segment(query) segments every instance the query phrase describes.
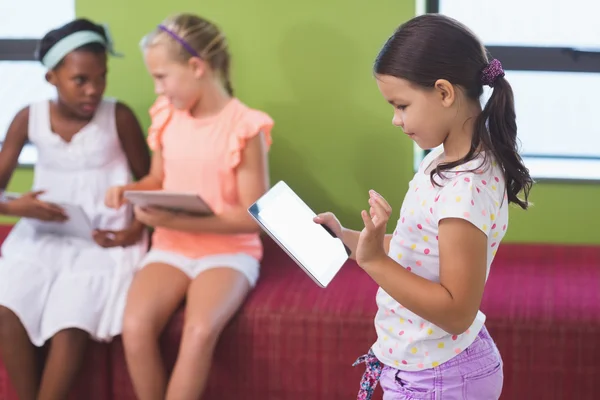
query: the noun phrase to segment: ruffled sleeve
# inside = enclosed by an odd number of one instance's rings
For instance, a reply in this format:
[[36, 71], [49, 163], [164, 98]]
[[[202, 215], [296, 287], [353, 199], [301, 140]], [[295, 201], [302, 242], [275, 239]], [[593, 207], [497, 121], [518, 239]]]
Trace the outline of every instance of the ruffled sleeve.
[[274, 122], [269, 115], [261, 111], [251, 109], [247, 109], [236, 130], [231, 136], [229, 144], [229, 166], [233, 169], [237, 167], [240, 163], [243, 151], [248, 141], [260, 133], [264, 134], [264, 140], [268, 150], [272, 144], [271, 132]]
[[151, 107], [149, 111], [151, 118], [151, 124], [148, 135], [148, 144], [151, 150], [155, 151], [162, 148], [162, 136], [165, 128], [169, 122], [173, 113], [173, 109], [169, 101], [164, 97], [158, 97]]

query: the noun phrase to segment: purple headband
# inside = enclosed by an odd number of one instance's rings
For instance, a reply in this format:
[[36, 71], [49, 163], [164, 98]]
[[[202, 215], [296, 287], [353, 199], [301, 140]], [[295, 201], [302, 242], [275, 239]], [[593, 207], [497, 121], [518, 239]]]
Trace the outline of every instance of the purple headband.
[[181, 37], [171, 30], [169, 29], [165, 26], [161, 24], [157, 26], [159, 27], [158, 28], [163, 31], [170, 35], [170, 36], [184, 47], [191, 55], [195, 57], [202, 58], [195, 49], [191, 46]]
[[496, 82], [500, 77], [504, 77], [505, 73], [499, 60], [493, 58], [483, 69], [481, 73], [481, 83], [488, 86], [493, 87]]

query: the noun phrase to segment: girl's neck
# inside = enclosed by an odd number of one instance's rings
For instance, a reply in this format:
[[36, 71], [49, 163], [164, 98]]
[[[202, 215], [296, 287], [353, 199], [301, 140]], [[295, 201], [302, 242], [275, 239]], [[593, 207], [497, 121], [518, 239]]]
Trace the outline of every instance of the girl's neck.
[[229, 102], [232, 98], [222, 85], [217, 83], [207, 85], [202, 91], [202, 93], [195, 105], [190, 108], [189, 112], [192, 117], [199, 119], [210, 117], [218, 114]]
[[461, 116], [457, 116], [457, 120], [461, 122], [451, 129], [443, 144], [444, 148], [445, 162], [452, 162], [462, 159], [470, 150], [475, 127], [475, 123], [477, 116], [481, 113], [481, 109], [479, 105], [472, 107]]
[[87, 117], [83, 117], [74, 112], [59, 99], [61, 98], [57, 98], [50, 102], [51, 106], [51, 112], [56, 116], [64, 120], [68, 120], [80, 122], [88, 122], [93, 119], [94, 115]]

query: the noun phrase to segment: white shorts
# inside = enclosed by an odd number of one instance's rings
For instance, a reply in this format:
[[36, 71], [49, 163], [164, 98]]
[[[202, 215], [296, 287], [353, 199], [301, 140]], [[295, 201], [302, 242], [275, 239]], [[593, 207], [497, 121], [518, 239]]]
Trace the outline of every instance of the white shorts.
[[151, 249], [146, 255], [140, 264], [142, 268], [151, 263], [162, 263], [170, 265], [184, 272], [191, 279], [195, 279], [200, 273], [214, 268], [225, 267], [233, 269], [244, 274], [250, 283], [251, 287], [255, 286], [259, 276], [260, 265], [258, 260], [244, 253], [226, 254], [221, 254], [197, 258], [190, 258], [180, 254], [173, 252], [155, 249]]

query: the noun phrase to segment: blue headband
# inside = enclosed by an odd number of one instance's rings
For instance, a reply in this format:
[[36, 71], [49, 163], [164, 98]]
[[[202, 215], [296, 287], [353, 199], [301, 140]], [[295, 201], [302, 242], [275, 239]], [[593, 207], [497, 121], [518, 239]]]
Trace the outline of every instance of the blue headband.
[[104, 28], [107, 39], [98, 33], [93, 31], [79, 31], [71, 34], [58, 41], [55, 45], [51, 47], [42, 60], [42, 64], [49, 70], [50, 70], [57, 66], [64, 57], [72, 51], [87, 44], [94, 43], [102, 44], [110, 55], [119, 57], [123, 55], [114, 51], [114, 44], [111, 38], [108, 28]]

